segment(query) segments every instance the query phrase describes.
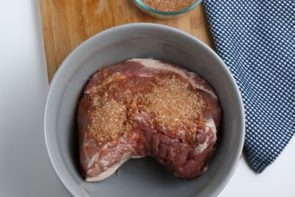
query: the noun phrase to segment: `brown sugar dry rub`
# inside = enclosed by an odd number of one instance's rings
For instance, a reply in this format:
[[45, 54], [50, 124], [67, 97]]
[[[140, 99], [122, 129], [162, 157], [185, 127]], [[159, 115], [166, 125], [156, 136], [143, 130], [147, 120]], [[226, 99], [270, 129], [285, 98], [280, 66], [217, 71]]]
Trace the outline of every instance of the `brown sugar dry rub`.
[[143, 0], [143, 4], [144, 3], [150, 7], [156, 10], [158, 10], [164, 12], [173, 12], [182, 10], [192, 5], [196, 0]]

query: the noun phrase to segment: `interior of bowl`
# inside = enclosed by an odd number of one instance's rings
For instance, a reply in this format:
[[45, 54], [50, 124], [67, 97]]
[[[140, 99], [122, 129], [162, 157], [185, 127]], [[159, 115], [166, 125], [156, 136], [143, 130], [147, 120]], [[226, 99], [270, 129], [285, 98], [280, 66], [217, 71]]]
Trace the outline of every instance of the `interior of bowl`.
[[[177, 197], [206, 196], [217, 195], [231, 177], [241, 152], [244, 138], [244, 123], [243, 110], [239, 93], [234, 81], [223, 63], [212, 51], [199, 41], [192, 37], [175, 29], [164, 26], [148, 24], [131, 24], [108, 30], [93, 37], [76, 49], [63, 63], [56, 74], [52, 82], [47, 102], [45, 116], [45, 134], [48, 152], [52, 163], [58, 176], [68, 190], [75, 196], [102, 196], [155, 197], [162, 196]], [[120, 168], [118, 175], [114, 175], [104, 181], [96, 183], [86, 183], [81, 175], [78, 160], [78, 149], [75, 120], [76, 107], [83, 87], [89, 78], [100, 66], [107, 65], [134, 57], [151, 57], [175, 63], [187, 69], [198, 73], [211, 83], [218, 95], [223, 109], [223, 121], [217, 149], [209, 165], [208, 171], [202, 176], [191, 180], [186, 180], [175, 178], [163, 167], [151, 159], [139, 159], [129, 161]]]

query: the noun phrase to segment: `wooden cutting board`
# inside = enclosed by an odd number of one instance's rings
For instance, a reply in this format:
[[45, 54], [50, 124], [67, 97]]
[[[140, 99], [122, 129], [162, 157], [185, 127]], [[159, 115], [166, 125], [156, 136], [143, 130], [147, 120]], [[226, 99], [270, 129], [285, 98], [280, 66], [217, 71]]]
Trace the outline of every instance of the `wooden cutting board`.
[[83, 41], [97, 33], [111, 27], [123, 24], [135, 22], [147, 22], [163, 24], [173, 26], [192, 34], [210, 46], [213, 46], [208, 29], [203, 5], [199, 6], [194, 10], [187, 14], [177, 18], [166, 20], [162, 20], [151, 17], [143, 13], [136, 7], [132, 0], [40, 0], [41, 13], [42, 19], [47, 66], [49, 81], [51, 79], [60, 64], [69, 53]]

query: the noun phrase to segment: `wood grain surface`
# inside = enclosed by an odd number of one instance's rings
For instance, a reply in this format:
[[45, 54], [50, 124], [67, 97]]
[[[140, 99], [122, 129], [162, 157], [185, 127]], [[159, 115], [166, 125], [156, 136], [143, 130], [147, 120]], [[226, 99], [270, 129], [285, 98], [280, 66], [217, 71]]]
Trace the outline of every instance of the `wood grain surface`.
[[44, 37], [47, 66], [49, 81], [52, 78], [59, 65], [70, 52], [82, 42], [95, 34], [108, 28], [123, 24], [137, 22], [147, 22], [163, 24], [179, 28], [180, 29], [192, 34], [210, 46], [213, 46], [208, 29], [203, 5], [199, 6], [191, 12], [177, 18], [166, 20], [156, 19], [145, 14], [136, 7], [132, 0], [40, 0], [40, 4]]

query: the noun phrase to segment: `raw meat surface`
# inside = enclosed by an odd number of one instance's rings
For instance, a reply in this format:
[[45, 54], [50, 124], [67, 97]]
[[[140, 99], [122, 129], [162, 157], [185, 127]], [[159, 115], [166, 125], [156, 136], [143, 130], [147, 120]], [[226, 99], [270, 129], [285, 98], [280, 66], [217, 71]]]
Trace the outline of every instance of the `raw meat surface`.
[[152, 157], [170, 170], [175, 176], [183, 178], [192, 178], [203, 174], [207, 169], [207, 163], [213, 152], [220, 124], [222, 111], [217, 97], [214, 91], [208, 83], [196, 74], [166, 62], [152, 59], [132, 59], [99, 69], [91, 78], [85, 88], [78, 106], [77, 116], [79, 135], [80, 162], [86, 181], [90, 182], [103, 180], [111, 175], [125, 162], [131, 158], [140, 158], [146, 156]]

